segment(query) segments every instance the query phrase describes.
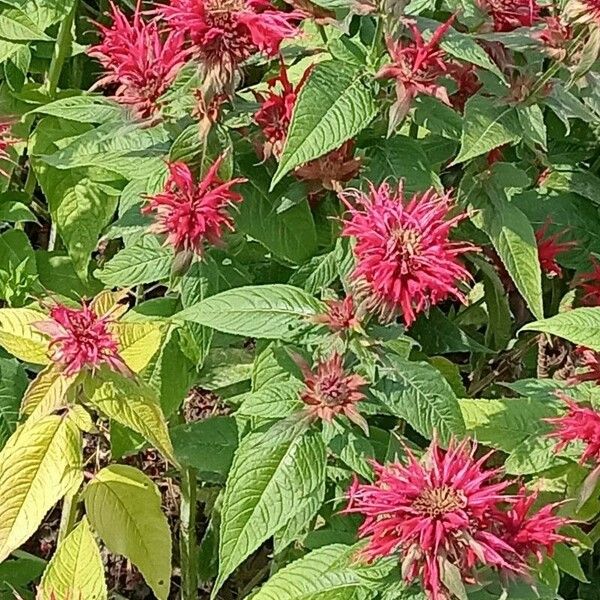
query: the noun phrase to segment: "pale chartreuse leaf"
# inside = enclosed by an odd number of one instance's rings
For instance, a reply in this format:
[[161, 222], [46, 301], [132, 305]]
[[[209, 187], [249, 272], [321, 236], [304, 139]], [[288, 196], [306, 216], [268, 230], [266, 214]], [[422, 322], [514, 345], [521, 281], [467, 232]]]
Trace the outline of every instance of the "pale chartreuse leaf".
[[0, 562], [6, 559], [8, 555], [23, 544], [37, 529], [48, 511], [65, 495], [78, 487], [82, 478], [81, 459], [81, 434], [68, 415], [49, 415], [31, 423], [27, 422], [14, 433], [0, 453]]
[[363, 600], [372, 596], [368, 592], [373, 588], [377, 578], [382, 579], [391, 569], [394, 563], [376, 564], [369, 566], [359, 563], [356, 559], [357, 548], [340, 544], [333, 544], [316, 549], [302, 558], [293, 562], [279, 571], [266, 582], [253, 597], [253, 600]]
[[122, 321], [111, 324], [111, 329], [114, 333], [118, 341], [120, 356], [131, 370], [137, 373], [146, 367], [159, 348], [165, 329], [164, 323], [155, 321], [141, 322], [124, 322]]
[[0, 346], [4, 347], [9, 353], [22, 360], [36, 364], [45, 364], [49, 363], [48, 352], [48, 340], [42, 333], [35, 328], [34, 324], [48, 318], [45, 314], [36, 310], [25, 308], [17, 308], [13, 309], [3, 308], [0, 312]]
[[68, 599], [107, 600], [107, 590], [104, 578], [104, 568], [99, 548], [91, 532], [87, 518], [84, 517], [71, 533], [61, 542], [43, 574], [40, 586], [38, 590], [38, 600], [56, 600], [60, 598]]
[[125, 556], [137, 567], [156, 596], [160, 600], [166, 600], [169, 592], [171, 573], [171, 534], [167, 520], [161, 509], [161, 495], [156, 485], [138, 469], [124, 465], [111, 465], [98, 472], [86, 488], [83, 495], [88, 518], [93, 529], [97, 532], [111, 552]]
[[430, 438], [436, 433], [443, 443], [447, 443], [452, 437], [465, 435], [465, 425], [457, 398], [449, 384], [435, 368], [424, 362], [413, 362], [391, 355], [387, 357], [390, 365], [381, 373], [385, 376], [371, 391], [381, 403], [385, 410], [405, 419], [420, 434]]
[[561, 313], [549, 318], [526, 324], [520, 331], [536, 331], [551, 334], [569, 341], [577, 345], [580, 345], [596, 351], [600, 351], [600, 308], [592, 307], [581, 307]]
[[151, 235], [145, 235], [134, 244], [117, 253], [101, 270], [96, 270], [94, 275], [109, 287], [127, 287], [159, 281], [168, 278], [174, 254], [168, 249], [162, 246], [156, 237]]
[[325, 482], [325, 447], [320, 434], [306, 431], [306, 422], [297, 420], [289, 423], [282, 421], [266, 432], [251, 434], [243, 440], [236, 453], [228, 478], [223, 500], [219, 549], [219, 574], [213, 590], [213, 598], [230, 574], [255, 550], [266, 540], [287, 524], [306, 499], [316, 494], [323, 498]]
[[339, 61], [326, 61], [315, 65], [307, 81], [302, 87], [295, 105], [284, 149], [281, 156], [278, 169], [272, 181], [272, 188], [289, 172], [295, 168], [340, 147], [345, 141], [352, 138], [367, 126], [379, 111], [370, 78], [361, 68]]
[[48, 115], [71, 120], [81, 123], [106, 123], [104, 122], [123, 120], [125, 113], [122, 106], [102, 96], [83, 95], [81, 96], [62, 98], [35, 108], [31, 113]]
[[23, 398], [21, 406], [21, 414], [26, 416], [30, 419], [34, 420], [52, 413], [61, 408], [67, 407], [68, 399], [68, 392], [76, 378], [66, 376], [62, 373], [53, 365], [49, 365], [41, 371], [28, 387]]
[[104, 368], [92, 377], [87, 378], [84, 383], [85, 401], [108, 417], [137, 432], [153, 445], [170, 461], [176, 464], [173, 454], [173, 450], [164, 416], [155, 390], [146, 383], [120, 374]]
[[21, 363], [14, 359], [0, 358], [0, 449], [2, 448], [10, 436], [15, 430], [18, 422], [19, 410], [21, 399], [28, 385], [28, 381], [27, 374]]
[[302, 290], [293, 286], [281, 284], [271, 284], [259, 286], [248, 286], [229, 290], [208, 298], [192, 306], [177, 314], [178, 319], [195, 322], [228, 333], [248, 337], [275, 339], [286, 335], [305, 324], [313, 317], [324, 310], [324, 304]]
[[517, 142], [521, 137], [521, 129], [515, 108], [509, 105], [499, 103], [491, 99], [478, 95], [470, 98], [466, 103], [461, 140], [461, 147], [458, 155], [452, 164], [461, 163], [486, 153], [502, 145]]

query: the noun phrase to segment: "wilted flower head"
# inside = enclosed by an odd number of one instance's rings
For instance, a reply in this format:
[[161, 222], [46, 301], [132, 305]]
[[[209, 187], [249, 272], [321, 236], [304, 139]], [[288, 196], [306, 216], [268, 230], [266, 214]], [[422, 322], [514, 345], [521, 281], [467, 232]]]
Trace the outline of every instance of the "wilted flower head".
[[600, 464], [600, 414], [595, 410], [578, 404], [563, 394], [562, 398], [567, 406], [567, 411], [563, 416], [546, 419], [553, 427], [553, 431], [550, 435], [558, 439], [557, 449], [561, 450], [567, 447], [571, 442], [582, 442], [585, 447], [580, 460], [582, 464], [588, 461]]
[[564, 60], [567, 54], [567, 45], [571, 40], [573, 36], [573, 31], [571, 26], [563, 21], [560, 17], [552, 16], [544, 18], [544, 27], [540, 31], [535, 33], [534, 37], [542, 43], [548, 55], [556, 60]]
[[580, 302], [582, 306], [588, 306], [592, 307], [600, 305], [600, 263], [593, 257], [592, 262], [593, 266], [591, 271], [580, 274], [575, 280], [574, 282], [576, 286], [580, 291]]
[[365, 430], [367, 430], [367, 423], [357, 409], [357, 405], [364, 397], [361, 388], [367, 383], [365, 379], [356, 374], [348, 374], [344, 369], [342, 356], [334, 353], [330, 358], [316, 365], [316, 369], [312, 370], [302, 362], [301, 367], [303, 372], [305, 387], [301, 394], [301, 399], [307, 406], [308, 414], [330, 423], [337, 415], [344, 415]]
[[577, 366], [582, 368], [568, 378], [568, 384], [577, 384], [592, 381], [600, 385], [600, 354], [597, 352], [587, 348], [581, 347], [577, 347], [574, 353]]
[[196, 181], [188, 166], [180, 161], [169, 164], [169, 176], [163, 192], [148, 198], [148, 204], [142, 211], [154, 215], [155, 221], [151, 228], [152, 233], [167, 234], [167, 243], [177, 251], [191, 252], [202, 256], [205, 243], [219, 245], [225, 229], [233, 230], [233, 220], [227, 209], [231, 203], [242, 202], [242, 196], [232, 191], [234, 185], [244, 182], [244, 178], [238, 178], [225, 182], [219, 178], [218, 172], [223, 160], [222, 155], [210, 168], [201, 181]]
[[600, 26], [600, 0], [569, 0], [566, 4], [563, 13], [564, 17], [574, 23], [580, 23]]
[[120, 9], [111, 1], [111, 13], [112, 23], [110, 27], [98, 24], [101, 36], [101, 43], [90, 48], [88, 53], [99, 61], [105, 70], [105, 75], [97, 82], [95, 86], [116, 86], [115, 97], [119, 102], [131, 106], [141, 118], [147, 118], [159, 110], [158, 100], [172, 83], [181, 67], [186, 61], [188, 54], [183, 45], [185, 40], [181, 32], [171, 32], [161, 37], [156, 21], [146, 22], [141, 18], [139, 1], [131, 23]]
[[119, 355], [117, 340], [111, 332], [109, 327], [111, 322], [110, 315], [98, 315], [90, 303], [84, 302], [81, 308], [71, 308], [61, 305], [53, 307], [50, 311], [50, 318], [35, 324], [36, 328], [50, 337], [49, 351], [51, 360], [68, 376], [74, 375], [85, 369], [95, 371], [103, 365], [124, 374], [129, 374], [130, 370]]
[[449, 65], [445, 60], [445, 52], [439, 48], [439, 43], [452, 24], [454, 16], [435, 31], [429, 41], [425, 42], [421, 33], [413, 21], [405, 21], [412, 33], [413, 41], [408, 43], [388, 38], [387, 43], [388, 50], [393, 62], [383, 66], [376, 77], [396, 80], [396, 91], [397, 99], [390, 112], [390, 121], [392, 126], [400, 122], [407, 113], [413, 100], [419, 93], [433, 96], [446, 103], [450, 104], [446, 88], [438, 83], [438, 79], [448, 73]]
[[271, 58], [279, 52], [280, 43], [285, 39], [296, 36], [298, 32], [296, 25], [303, 16], [299, 11], [284, 12], [273, 6], [269, 0], [170, 0], [168, 4], [160, 7], [159, 12], [173, 30], [184, 33], [191, 41], [194, 53], [210, 72], [214, 72], [222, 90], [227, 88], [238, 65], [257, 52], [262, 52]]
[[576, 246], [576, 242], [572, 241], [564, 242], [559, 241], [564, 232], [559, 232], [548, 236], [547, 233], [550, 222], [547, 222], [535, 232], [539, 258], [542, 271], [549, 277], [562, 277], [562, 270], [557, 261], [557, 256], [569, 250], [574, 246]]
[[456, 63], [452, 63], [449, 69], [449, 73], [455, 81], [457, 89], [450, 97], [450, 102], [453, 108], [462, 112], [468, 99], [474, 95], [482, 86], [477, 75], [477, 71], [474, 65], [461, 65]]
[[325, 314], [321, 314], [314, 317], [314, 322], [326, 325], [331, 331], [338, 332], [347, 331], [354, 328], [359, 324], [359, 320], [356, 314], [356, 309], [353, 297], [350, 295], [341, 300], [326, 300], [327, 310]]
[[[13, 136], [11, 132], [14, 121], [5, 119], [0, 121], [0, 160], [12, 161], [8, 151], [15, 143], [16, 144], [19, 140]], [[0, 175], [9, 176], [4, 170], [0, 169]]]
[[493, 21], [493, 27], [496, 32], [506, 32], [511, 31], [520, 27], [530, 27], [536, 23], [540, 17], [541, 7], [537, 4], [537, 0], [478, 0], [480, 8], [489, 14]]
[[[533, 531], [542, 517], [525, 517], [524, 510], [530, 508], [529, 499], [519, 505], [519, 499], [506, 493], [506, 488], [515, 482], [499, 480], [500, 470], [485, 468], [488, 455], [475, 459], [476, 446], [466, 440], [460, 444], [451, 443], [447, 451], [442, 451], [435, 440], [421, 462], [407, 449], [408, 464], [394, 463], [384, 466], [374, 463], [376, 478], [373, 484], [360, 484], [356, 480], [348, 492], [349, 502], [345, 512], [363, 514], [365, 518], [358, 535], [369, 540], [361, 555], [370, 560], [394, 554], [402, 556], [402, 576], [409, 583], [420, 577], [430, 600], [449, 600], [455, 596], [446, 583], [455, 571], [465, 583], [475, 582], [476, 568], [485, 566], [515, 573], [526, 572], [526, 560], [530, 553], [537, 554], [544, 547], [553, 549], [555, 528], [562, 524], [562, 520], [548, 521], [549, 530], [537, 538]], [[522, 537], [515, 545], [507, 530], [507, 524], [514, 528], [513, 535]]]
[[378, 188], [371, 186], [369, 193], [353, 190], [345, 192], [340, 196], [348, 208], [350, 215], [344, 222], [343, 235], [357, 238], [353, 249], [357, 265], [352, 275], [359, 293], [366, 298], [367, 309], [376, 311], [384, 321], [400, 313], [407, 327], [411, 325], [419, 313], [449, 298], [465, 301], [456, 285], [471, 279], [470, 274], [457, 258], [466, 252], [478, 250], [473, 244], [449, 241], [450, 232], [467, 216], [463, 213], [448, 217], [454, 205], [449, 193], [442, 195], [431, 189], [422, 194], [415, 194], [409, 201], [405, 201], [402, 184], [393, 189], [385, 182]]

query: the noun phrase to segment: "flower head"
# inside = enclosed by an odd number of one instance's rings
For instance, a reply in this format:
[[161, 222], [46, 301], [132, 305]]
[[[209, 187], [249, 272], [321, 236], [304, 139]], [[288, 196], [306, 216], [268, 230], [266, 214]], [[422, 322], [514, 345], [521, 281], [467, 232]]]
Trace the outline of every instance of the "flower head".
[[455, 81], [457, 89], [450, 97], [450, 102], [453, 108], [462, 112], [468, 99], [474, 95], [482, 86], [477, 75], [477, 71], [474, 65], [462, 65], [455, 63], [451, 63], [449, 73]]
[[188, 57], [188, 53], [184, 48], [184, 36], [178, 32], [171, 32], [161, 37], [156, 21], [146, 22], [141, 18], [139, 2], [131, 23], [122, 11], [111, 1], [112, 26], [98, 25], [101, 36], [101, 43], [90, 48], [89, 54], [100, 62], [106, 73], [95, 86], [116, 86], [115, 97], [119, 102], [131, 106], [141, 118], [145, 118], [155, 114], [160, 108], [158, 100], [171, 84]]
[[585, 448], [580, 460], [582, 464], [590, 460], [596, 463], [600, 462], [600, 414], [593, 409], [582, 406], [565, 396], [562, 397], [567, 406], [567, 411], [563, 416], [546, 419], [554, 428], [550, 435], [558, 439], [557, 449], [562, 450], [572, 442], [578, 441], [583, 443]]
[[308, 413], [330, 423], [337, 415], [344, 415], [363, 429], [367, 428], [366, 422], [358, 411], [356, 406], [364, 397], [361, 389], [367, 382], [360, 376], [356, 374], [348, 374], [344, 369], [342, 356], [334, 353], [330, 358], [317, 364], [315, 370], [310, 370], [306, 364], [301, 365], [304, 377], [305, 387], [301, 394], [301, 399], [307, 406]]
[[167, 234], [167, 242], [177, 251], [192, 252], [202, 256], [205, 243], [218, 245], [225, 229], [233, 230], [233, 221], [227, 209], [230, 204], [242, 201], [242, 196], [232, 191], [234, 185], [244, 182], [244, 178], [238, 178], [225, 182], [219, 178], [218, 171], [224, 157], [220, 157], [210, 168], [201, 181], [196, 181], [188, 166], [183, 162], [170, 163], [169, 168], [169, 176], [164, 191], [148, 198], [148, 204], [142, 211], [154, 215], [155, 221], [151, 228], [152, 233]]
[[84, 302], [81, 308], [74, 309], [61, 305], [56, 306], [51, 309], [49, 319], [35, 324], [36, 328], [50, 337], [49, 351], [51, 360], [68, 376], [74, 375], [83, 370], [89, 370], [93, 372], [103, 365], [128, 375], [130, 371], [119, 354], [117, 341], [110, 329], [111, 320], [109, 315], [98, 315], [91, 304]]
[[563, 21], [560, 17], [551, 16], [544, 18], [544, 26], [540, 31], [535, 33], [534, 37], [542, 43], [548, 55], [556, 60], [564, 60], [567, 54], [567, 45], [571, 40], [573, 36], [573, 30], [571, 26]]
[[[516, 499], [505, 491], [515, 482], [500, 479], [500, 470], [485, 468], [488, 455], [476, 459], [476, 445], [470, 447], [468, 440], [459, 444], [451, 443], [447, 451], [442, 451], [435, 440], [421, 462], [407, 449], [408, 464], [394, 463], [384, 466], [374, 463], [375, 483], [362, 485], [356, 480], [349, 491], [348, 513], [358, 513], [366, 517], [358, 533], [369, 541], [361, 554], [369, 560], [394, 554], [402, 556], [402, 573], [405, 580], [412, 583], [419, 576], [430, 600], [448, 600], [453, 597], [445, 582], [445, 573], [449, 569], [459, 570], [463, 582], [475, 582], [476, 568], [485, 566], [514, 573], [527, 572], [526, 561], [531, 553], [538, 554], [544, 548], [551, 550], [555, 541], [555, 529], [563, 523], [561, 519], [545, 520], [549, 528], [544, 534], [537, 528], [549, 514], [527, 516], [532, 503], [523, 491]], [[515, 544], [508, 533], [508, 526], [518, 540]]]
[[420, 93], [433, 96], [446, 103], [450, 104], [446, 88], [438, 83], [438, 79], [448, 73], [449, 65], [445, 59], [445, 52], [439, 48], [439, 43], [452, 24], [454, 16], [435, 31], [429, 41], [425, 42], [421, 33], [413, 21], [406, 21], [412, 33], [413, 41], [408, 43], [387, 38], [387, 47], [393, 62], [382, 67], [377, 76], [386, 79], [395, 79], [397, 100], [392, 110], [393, 118], [395, 122], [401, 121], [407, 113], [414, 98]]
[[191, 40], [194, 53], [209, 71], [215, 71], [222, 88], [227, 87], [236, 68], [244, 61], [259, 51], [270, 57], [275, 56], [279, 51], [280, 44], [284, 39], [296, 36], [298, 32], [296, 25], [303, 15], [298, 11], [284, 12], [273, 6], [269, 0], [170, 0], [168, 4], [160, 7], [158, 11], [167, 22], [171, 28], [186, 35]]
[[359, 321], [357, 315], [353, 297], [350, 295], [341, 300], [326, 300], [327, 312], [324, 314], [318, 315], [314, 318], [314, 322], [326, 325], [331, 331], [338, 332], [346, 331], [352, 329], [358, 325]]
[[367, 308], [376, 311], [384, 321], [401, 312], [406, 327], [411, 325], [419, 313], [449, 298], [465, 299], [457, 287], [458, 283], [471, 280], [470, 274], [458, 260], [460, 255], [478, 248], [468, 243], [450, 241], [449, 234], [466, 215], [460, 214], [449, 218], [453, 203], [449, 194], [440, 195], [432, 189], [422, 194], [415, 194], [409, 201], [405, 201], [402, 184], [394, 190], [385, 182], [378, 188], [372, 186], [368, 194], [355, 190], [345, 192], [341, 197], [348, 207], [350, 215], [344, 222], [343, 235], [355, 237], [356, 243], [353, 249], [357, 264], [352, 276], [359, 292], [366, 297]]
[[563, 16], [574, 23], [579, 23], [600, 26], [600, 0], [569, 0], [566, 5], [563, 12]]
[[530, 27], [536, 23], [540, 17], [541, 7], [537, 4], [537, 0], [479, 0], [479, 6], [492, 17], [494, 31], [505, 32], [511, 31], [520, 27]]
[[[13, 120], [3, 119], [0, 122], [0, 160], [8, 161], [12, 161], [8, 151], [12, 147], [16, 144], [19, 140], [12, 135], [11, 131], [13, 124]], [[0, 169], [0, 175], [9, 176], [4, 170]]]
[[562, 270], [557, 261], [558, 255], [564, 253], [577, 244], [574, 241], [564, 242], [559, 241], [564, 232], [559, 232], [551, 235], [547, 235], [547, 230], [551, 222], [547, 222], [535, 232], [535, 236], [537, 244], [539, 259], [542, 271], [549, 277], [562, 277]]
[[579, 290], [579, 301], [582, 306], [594, 307], [600, 305], [600, 262], [596, 259], [592, 257], [592, 270], [588, 272], [582, 273], [575, 278], [574, 283], [575, 287]]

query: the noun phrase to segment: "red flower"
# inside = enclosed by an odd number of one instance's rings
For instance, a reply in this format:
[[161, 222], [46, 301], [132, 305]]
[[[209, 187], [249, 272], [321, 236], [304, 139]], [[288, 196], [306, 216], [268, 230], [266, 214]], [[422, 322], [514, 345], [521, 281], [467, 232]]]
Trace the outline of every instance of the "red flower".
[[539, 259], [542, 271], [549, 277], [562, 277], [562, 270], [556, 260], [558, 255], [568, 250], [577, 244], [574, 241], [564, 242], [559, 241], [564, 232], [555, 233], [549, 236], [546, 235], [550, 222], [547, 222], [535, 232], [538, 250]]
[[367, 383], [362, 377], [356, 374], [346, 374], [343, 365], [343, 356], [334, 353], [328, 360], [318, 363], [315, 371], [311, 371], [306, 363], [301, 364], [305, 382], [305, 387], [301, 394], [301, 399], [307, 406], [308, 414], [330, 423], [337, 415], [344, 415], [364, 430], [368, 430], [367, 424], [356, 408], [357, 403], [364, 398], [361, 388]]
[[239, 178], [224, 182], [217, 175], [223, 159], [222, 155], [210, 168], [202, 180], [196, 182], [187, 164], [179, 162], [169, 164], [170, 174], [163, 192], [148, 198], [149, 204], [142, 210], [146, 213], [155, 215], [155, 221], [150, 230], [158, 234], [167, 234], [167, 242], [177, 251], [193, 252], [202, 256], [205, 242], [219, 246], [225, 228], [233, 231], [233, 220], [226, 208], [231, 204], [242, 201], [242, 196], [232, 191], [233, 186], [247, 180]]
[[335, 332], [347, 331], [356, 327], [359, 323], [356, 313], [353, 297], [350, 295], [341, 300], [326, 300], [327, 310], [327, 314], [318, 315], [314, 318], [314, 322], [324, 324], [331, 330]]
[[479, 4], [482, 10], [486, 11], [492, 18], [494, 30], [498, 32], [506, 32], [511, 31], [520, 27], [531, 27], [539, 20], [541, 9], [536, 0], [479, 0]]
[[448, 73], [449, 65], [444, 59], [445, 52], [438, 47], [441, 39], [451, 26], [454, 16], [434, 32], [429, 42], [425, 43], [421, 33], [413, 21], [407, 21], [407, 25], [411, 30], [414, 40], [408, 44], [388, 38], [387, 43], [388, 50], [393, 62], [384, 66], [378, 72], [377, 77], [387, 79], [395, 79], [397, 99], [391, 111], [391, 123], [399, 123], [407, 113], [414, 98], [420, 93], [433, 96], [446, 103], [450, 104], [446, 88], [436, 82], [440, 77]]
[[468, 99], [474, 95], [482, 86], [478, 78], [476, 68], [472, 65], [461, 65], [454, 63], [449, 65], [449, 73], [456, 82], [457, 89], [450, 98], [453, 108], [462, 112]]
[[109, 329], [111, 321], [108, 315], [99, 316], [87, 302], [80, 308], [74, 309], [61, 305], [52, 308], [50, 312], [50, 319], [34, 324], [39, 330], [50, 337], [49, 347], [51, 360], [68, 376], [74, 375], [85, 369], [96, 371], [100, 366], [105, 365], [124, 374], [129, 374], [130, 370], [119, 355], [117, 341]]
[[585, 448], [580, 460], [582, 464], [590, 460], [596, 463], [600, 462], [600, 413], [590, 408], [582, 406], [565, 396], [561, 396], [567, 406], [568, 410], [563, 416], [546, 419], [555, 429], [550, 435], [558, 439], [557, 450], [562, 450], [572, 442], [576, 441], [583, 442]]
[[[12, 162], [12, 160], [8, 151], [15, 144], [20, 140], [12, 136], [11, 131], [13, 125], [13, 121], [4, 119], [5, 120], [0, 120], [0, 160]], [[7, 172], [1, 169], [0, 168], [0, 173], [6, 177], [9, 176]]]
[[594, 24], [600, 26], [600, 0], [570, 0], [566, 5], [564, 11], [564, 16], [575, 23]]
[[582, 306], [587, 306], [594, 307], [600, 305], [600, 263], [594, 258], [592, 258], [592, 262], [593, 266], [592, 271], [580, 274], [576, 279], [575, 282], [576, 287], [580, 289], [580, 302]]
[[298, 32], [296, 25], [302, 17], [302, 13], [295, 11], [287, 13], [276, 8], [267, 0], [170, 0], [169, 4], [160, 7], [158, 11], [173, 29], [183, 33], [192, 41], [194, 53], [211, 71], [215, 69], [221, 76], [218, 81], [225, 87], [238, 65], [259, 51], [270, 57], [277, 55], [281, 43], [284, 39], [296, 36]]
[[357, 240], [353, 250], [357, 264], [352, 276], [359, 291], [366, 296], [369, 310], [376, 310], [384, 321], [401, 312], [406, 327], [411, 325], [419, 313], [449, 298], [465, 299], [457, 287], [457, 283], [471, 280], [471, 275], [457, 259], [462, 253], [479, 250], [473, 244], [450, 241], [449, 236], [452, 229], [467, 216], [463, 212], [448, 219], [453, 203], [449, 194], [440, 195], [432, 189], [422, 194], [415, 194], [408, 203], [404, 197], [402, 184], [394, 190], [385, 182], [378, 189], [372, 186], [368, 194], [355, 190], [347, 192], [341, 196], [348, 207], [351, 217], [344, 222], [343, 236], [354, 236]]
[[420, 576], [428, 596], [433, 600], [447, 600], [453, 595], [444, 585], [444, 572], [453, 567], [459, 571], [464, 582], [473, 582], [475, 567], [484, 565], [516, 572], [524, 571], [524, 565], [517, 551], [498, 533], [499, 513], [510, 498], [505, 492], [511, 482], [498, 480], [499, 471], [486, 469], [484, 465], [489, 455], [475, 460], [475, 445], [470, 450], [467, 440], [459, 445], [451, 444], [447, 452], [442, 451], [434, 440], [425, 459], [420, 463], [408, 449], [408, 465], [394, 463], [384, 466], [374, 463], [376, 478], [375, 483], [362, 485], [355, 481], [349, 492], [348, 513], [360, 513], [366, 518], [359, 530], [360, 537], [368, 538], [368, 544], [361, 554], [369, 560], [398, 553], [402, 558], [402, 573], [405, 580], [410, 583]]
[[533, 35], [537, 39], [543, 44], [548, 55], [556, 60], [564, 60], [566, 56], [567, 50], [566, 46], [572, 39], [573, 35], [573, 31], [571, 26], [563, 22], [561, 18], [552, 16], [544, 19], [545, 25], [543, 29]]
[[158, 99], [168, 88], [187, 59], [188, 53], [183, 47], [184, 39], [181, 33], [171, 32], [162, 39], [156, 22], [146, 22], [141, 18], [139, 1], [131, 24], [119, 8], [111, 2], [111, 15], [113, 23], [110, 27], [98, 24], [102, 39], [101, 43], [90, 48], [88, 53], [100, 62], [106, 73], [95, 86], [116, 86], [115, 96], [118, 101], [132, 107], [141, 118], [149, 117], [160, 109]]
[[589, 381], [593, 381], [600, 384], [600, 354], [592, 350], [578, 346], [575, 351], [575, 355], [577, 359], [578, 366], [585, 368], [587, 370], [576, 373], [568, 378], [568, 383], [574, 385]]
[[547, 555], [552, 555], [556, 543], [567, 541], [566, 537], [557, 533], [560, 528], [569, 523], [569, 520], [553, 514], [558, 504], [547, 504], [538, 511], [532, 514], [531, 510], [537, 499], [537, 493], [528, 494], [526, 488], [521, 487], [515, 501], [505, 513], [500, 513], [503, 525], [504, 539], [521, 557], [535, 556], [540, 564], [544, 557], [544, 550]]

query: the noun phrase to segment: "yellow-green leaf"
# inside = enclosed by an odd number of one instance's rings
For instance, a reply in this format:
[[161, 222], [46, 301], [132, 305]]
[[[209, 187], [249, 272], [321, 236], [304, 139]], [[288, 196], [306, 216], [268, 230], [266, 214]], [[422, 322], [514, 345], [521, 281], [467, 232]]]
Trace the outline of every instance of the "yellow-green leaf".
[[26, 391], [21, 404], [21, 414], [29, 416], [29, 418], [34, 420], [52, 413], [68, 404], [68, 392], [75, 379], [74, 377], [67, 377], [55, 368], [54, 365], [49, 365], [37, 375], [37, 376], [30, 384]]
[[91, 532], [87, 519], [84, 517], [77, 527], [71, 532], [59, 546], [44, 572], [38, 592], [38, 600], [76, 599], [95, 600], [107, 600], [107, 591], [104, 576], [104, 568], [98, 546]]
[[84, 384], [85, 396], [88, 403], [108, 417], [137, 432], [153, 445], [172, 463], [176, 464], [166, 422], [155, 390], [143, 382], [103, 368], [92, 378], [88, 378]]
[[111, 326], [117, 337], [121, 356], [129, 368], [136, 373], [140, 372], [147, 365], [159, 348], [163, 334], [163, 324], [155, 322], [117, 322]]
[[33, 327], [33, 323], [46, 320], [47, 316], [36, 310], [26, 308], [0, 309], [0, 344], [11, 354], [24, 361], [39, 364], [45, 364], [49, 363], [48, 352], [48, 341], [43, 334]]
[[110, 313], [111, 319], [115, 320], [123, 316], [128, 309], [128, 304], [121, 304], [121, 301], [125, 299], [128, 293], [126, 290], [122, 290], [115, 292], [108, 290], [101, 291], [92, 301], [91, 306], [97, 315], [104, 316]]
[[133, 467], [122, 465], [112, 465], [99, 471], [95, 477], [86, 488], [83, 495], [87, 514], [92, 526], [102, 539], [111, 552], [126, 556], [140, 571], [158, 599], [166, 600], [169, 592], [171, 569], [171, 536], [167, 520], [161, 509], [161, 496], [155, 484], [145, 475]]
[[49, 415], [31, 423], [27, 422], [13, 434], [0, 454], [0, 562], [21, 545], [37, 530], [47, 512], [67, 493], [77, 488], [82, 479], [81, 456], [81, 434], [69, 416]]

